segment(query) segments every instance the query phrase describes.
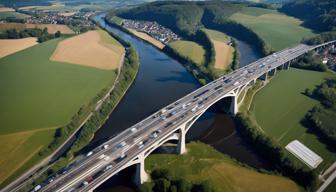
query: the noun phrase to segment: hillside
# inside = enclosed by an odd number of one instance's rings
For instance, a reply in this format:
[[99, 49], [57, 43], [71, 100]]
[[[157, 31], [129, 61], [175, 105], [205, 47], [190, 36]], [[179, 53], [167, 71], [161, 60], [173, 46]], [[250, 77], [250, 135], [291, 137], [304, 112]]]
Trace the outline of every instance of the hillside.
[[201, 28], [205, 27], [227, 33], [229, 35], [248, 42], [254, 44], [262, 50], [265, 55], [273, 51], [279, 50], [300, 43], [302, 38], [308, 38], [314, 35], [313, 31], [301, 26], [303, 21], [279, 12], [273, 9], [261, 8], [265, 4], [259, 4], [243, 2], [225, 2], [219, 1], [193, 2], [185, 1], [179, 2], [166, 1], [162, 2], [156, 2], [144, 4], [133, 8], [114, 10], [109, 14], [108, 19], [116, 15], [123, 18], [139, 20], [146, 20], [155, 21], [171, 29], [179, 35], [188, 39], [194, 37]]
[[315, 30], [320, 31], [325, 31], [336, 30], [336, 1], [332, 0], [302, 0], [298, 1], [294, 1], [287, 3], [279, 10], [289, 15], [291, 15], [304, 20], [304, 25]]

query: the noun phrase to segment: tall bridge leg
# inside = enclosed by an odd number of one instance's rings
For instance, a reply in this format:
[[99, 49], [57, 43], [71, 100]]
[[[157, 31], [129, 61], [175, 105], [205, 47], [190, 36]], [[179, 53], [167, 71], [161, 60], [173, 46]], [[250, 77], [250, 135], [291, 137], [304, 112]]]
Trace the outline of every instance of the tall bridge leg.
[[237, 97], [239, 96], [233, 96], [231, 102], [230, 108], [230, 112], [232, 115], [236, 115], [238, 112]]
[[268, 73], [273, 76], [276, 74], [276, 68], [273, 69]]
[[268, 72], [266, 72], [266, 73], [259, 77], [258, 79], [265, 81], [267, 80]]
[[177, 152], [178, 154], [182, 154], [186, 153], [185, 141], [185, 137], [186, 133], [184, 128], [181, 128], [180, 130], [179, 141], [177, 147]]
[[143, 154], [142, 153], [139, 157], [140, 162], [136, 165], [136, 171], [134, 179], [135, 184], [139, 186], [140, 185], [149, 180], [149, 177], [145, 170], [145, 163], [144, 161], [145, 159]]
[[288, 62], [284, 64], [284, 69], [288, 69], [287, 70], [291, 67], [290, 66], [291, 61], [288, 61]]

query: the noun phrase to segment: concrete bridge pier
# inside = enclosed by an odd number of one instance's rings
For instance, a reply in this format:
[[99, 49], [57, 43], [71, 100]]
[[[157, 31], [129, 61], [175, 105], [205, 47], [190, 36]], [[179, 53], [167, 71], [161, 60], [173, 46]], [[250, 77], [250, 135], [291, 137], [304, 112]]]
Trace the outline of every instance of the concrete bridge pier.
[[257, 79], [259, 79], [265, 81], [266, 81], [268, 76], [268, 72], [265, 73], [261, 76]]
[[290, 65], [291, 61], [288, 61], [288, 62], [284, 64], [284, 69], [288, 70], [290, 67]]
[[183, 154], [187, 152], [186, 150], [185, 143], [185, 136], [186, 134], [185, 127], [182, 127], [179, 131], [179, 139], [177, 147], [177, 153], [179, 154]]
[[233, 116], [237, 114], [238, 112], [238, 106], [237, 102], [238, 98], [238, 95], [233, 96], [231, 97], [232, 99], [231, 98], [230, 112], [232, 116], [233, 114]]
[[269, 71], [269, 75], [274, 76], [276, 73], [276, 68], [273, 69]]
[[139, 186], [145, 182], [149, 180], [149, 177], [145, 170], [145, 159], [144, 154], [140, 154], [138, 157], [139, 161], [140, 162], [136, 164], [136, 171], [134, 179], [134, 183], [138, 186]]

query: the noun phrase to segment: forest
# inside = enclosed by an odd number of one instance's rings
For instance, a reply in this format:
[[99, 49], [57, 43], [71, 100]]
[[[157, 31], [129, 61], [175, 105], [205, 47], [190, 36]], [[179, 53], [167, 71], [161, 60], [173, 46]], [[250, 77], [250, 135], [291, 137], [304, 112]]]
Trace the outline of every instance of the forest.
[[336, 1], [332, 0], [301, 0], [299, 1], [292, 1], [286, 4], [281, 8], [279, 10], [289, 15], [299, 18], [304, 21], [304, 26], [311, 28], [317, 31], [329, 31], [336, 30]]

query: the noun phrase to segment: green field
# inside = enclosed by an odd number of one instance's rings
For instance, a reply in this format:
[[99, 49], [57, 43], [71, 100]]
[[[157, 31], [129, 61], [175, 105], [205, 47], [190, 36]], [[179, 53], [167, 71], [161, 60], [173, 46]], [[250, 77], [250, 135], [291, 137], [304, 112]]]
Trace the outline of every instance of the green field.
[[30, 17], [29, 15], [24, 14], [12, 11], [13, 12], [0, 12], [0, 20], [3, 19], [7, 18], [8, 17], [13, 17], [21, 19], [24, 19]]
[[145, 159], [146, 169], [148, 173], [155, 169], [168, 169], [174, 179], [180, 179], [182, 178], [194, 183], [202, 182], [202, 181], [207, 180], [212, 183], [216, 191], [221, 192], [225, 191], [236, 192], [250, 191], [251, 192], [287, 191], [289, 192], [300, 191], [299, 187], [294, 182], [289, 179], [284, 177], [260, 173], [251, 168], [241, 166], [235, 161], [224, 155], [208, 145], [201, 143], [191, 143], [186, 146], [188, 151], [185, 155], [163, 154], [154, 154]]
[[335, 192], [336, 190], [336, 180], [332, 180], [334, 181], [325, 189], [325, 192]]
[[209, 35], [210, 38], [217, 41], [227, 42], [228, 40], [228, 36], [226, 34], [216, 30], [214, 30], [203, 28], [202, 30]]
[[116, 76], [115, 71], [109, 70], [102, 70], [94, 68], [57, 62], [50, 61], [49, 58], [55, 49], [57, 45], [62, 39], [54, 39], [0, 59], [0, 88], [2, 91], [0, 97], [0, 146], [1, 144], [0, 154], [7, 154], [0, 157], [0, 184], [16, 170], [23, 171], [38, 160], [37, 154], [39, 149], [49, 144], [53, 137], [56, 128], [63, 126], [70, 122], [73, 115], [78, 111], [80, 107], [86, 104], [104, 88], [112, 84]]
[[[232, 64], [234, 52], [234, 48], [226, 43], [229, 41], [229, 37], [226, 34], [219, 31], [207, 29], [202, 29], [209, 37], [213, 44], [216, 53], [215, 58], [214, 69], [225, 70], [229, 69], [231, 64]], [[220, 75], [224, 72], [219, 71]]]
[[316, 86], [323, 82], [325, 78], [332, 76], [332, 74], [328, 72], [318, 72], [291, 68], [293, 69], [282, 71], [271, 80], [269, 84], [262, 89], [255, 95], [251, 110], [262, 129], [263, 130], [283, 147], [293, 140], [297, 139], [323, 158], [323, 162], [319, 165], [318, 170], [323, 170], [332, 164], [336, 159], [336, 154], [330, 151], [325, 144], [321, 143], [318, 137], [301, 124], [301, 121], [304, 117], [306, 113], [316, 105], [320, 105], [318, 101], [304, 95], [303, 93], [306, 88], [312, 89]]
[[245, 7], [239, 12], [234, 14], [229, 18], [240, 23], [250, 28], [255, 32], [276, 51], [283, 49], [287, 47], [293, 46], [299, 43], [303, 37], [310, 37], [314, 35], [312, 30], [299, 26], [303, 23], [298, 19], [282, 14], [275, 10], [266, 9], [253, 7]]
[[174, 49], [180, 54], [185, 57], [190, 59], [194, 62], [199, 65], [201, 65], [204, 63], [204, 59], [205, 51], [203, 48], [203, 47], [196, 43], [191, 41], [179, 40], [180, 41], [175, 41], [169, 44], [170, 47]]

